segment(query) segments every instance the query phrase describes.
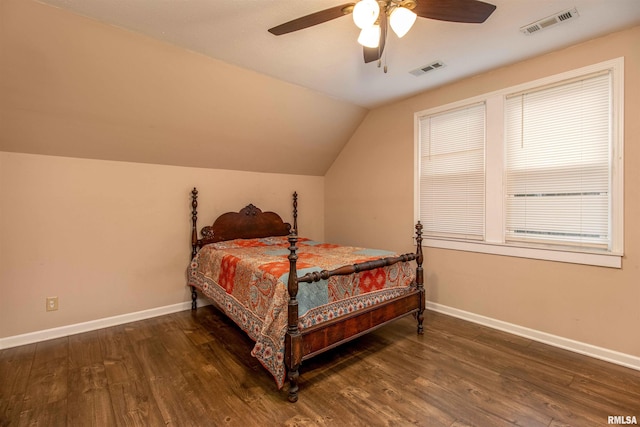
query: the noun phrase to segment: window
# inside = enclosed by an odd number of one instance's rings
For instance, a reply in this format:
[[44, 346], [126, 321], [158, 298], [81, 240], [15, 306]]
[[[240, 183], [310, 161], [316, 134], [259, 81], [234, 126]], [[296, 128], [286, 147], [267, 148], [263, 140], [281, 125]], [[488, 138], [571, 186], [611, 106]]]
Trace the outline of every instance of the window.
[[610, 61], [416, 114], [416, 217], [423, 222], [427, 246], [608, 266], [620, 267], [623, 244], [622, 221], [623, 198], [622, 187], [622, 115], [623, 97], [622, 82], [623, 62], [621, 58]]
[[485, 144], [485, 107], [483, 103], [427, 117], [420, 121], [420, 133], [422, 137], [420, 190], [420, 209], [425, 233], [431, 236], [452, 237], [480, 240], [484, 239], [484, 222], [485, 208], [484, 204], [485, 176], [484, 148]]
[[610, 162], [611, 132], [610, 71], [601, 75], [584, 77], [577, 81], [507, 97], [506, 108], [506, 240], [557, 243], [579, 246], [608, 247], [609, 241]]

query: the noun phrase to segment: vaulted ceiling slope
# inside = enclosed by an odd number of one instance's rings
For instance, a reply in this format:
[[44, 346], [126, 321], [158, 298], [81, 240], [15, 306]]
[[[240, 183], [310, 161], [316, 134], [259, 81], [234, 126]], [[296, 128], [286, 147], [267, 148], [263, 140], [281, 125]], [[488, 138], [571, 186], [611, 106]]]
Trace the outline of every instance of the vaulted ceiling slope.
[[368, 112], [365, 108], [185, 49], [32, 0], [0, 0], [0, 151], [17, 152], [221, 169], [322, 176]]
[[[362, 47], [356, 42], [359, 32], [350, 14], [298, 31], [278, 36], [271, 34], [266, 30], [283, 23], [319, 11], [354, 3], [352, 0], [40, 0], [45, 3], [53, 5], [195, 51], [220, 60], [314, 90], [368, 108], [374, 108], [442, 85], [630, 27], [640, 23], [640, 0], [483, 0], [497, 7], [484, 23], [461, 23], [422, 18], [418, 18], [409, 32], [401, 40], [390, 30], [382, 58], [387, 67], [387, 74], [373, 62], [364, 65]], [[417, 0], [418, 7], [447, 12], [469, 11], [468, 0]], [[440, 60], [445, 66], [423, 75], [415, 76], [409, 72]], [[519, 28], [541, 20], [545, 29], [528, 36], [521, 32]], [[546, 17], [561, 16], [560, 24], [549, 26]], [[567, 19], [565, 12], [575, 8], [577, 19]]]

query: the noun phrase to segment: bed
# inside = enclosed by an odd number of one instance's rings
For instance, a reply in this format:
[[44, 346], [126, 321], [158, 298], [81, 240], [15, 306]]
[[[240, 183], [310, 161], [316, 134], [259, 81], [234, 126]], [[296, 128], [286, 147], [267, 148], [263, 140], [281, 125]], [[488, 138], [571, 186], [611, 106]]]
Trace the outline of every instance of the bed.
[[205, 296], [247, 333], [255, 343], [252, 353], [273, 376], [279, 389], [289, 380], [288, 400], [295, 403], [298, 399], [299, 369], [303, 361], [362, 335], [401, 317], [412, 314], [417, 319], [417, 334], [423, 334], [425, 299], [423, 280], [422, 226], [419, 221], [415, 227], [416, 252], [400, 255], [384, 251], [327, 244], [299, 236], [297, 221], [298, 195], [293, 193], [293, 227], [274, 212], [264, 212], [251, 203], [237, 212], [227, 212], [202, 229], [199, 238], [197, 222], [198, 192], [195, 187], [191, 192], [192, 217], [191, 234], [192, 248], [190, 265], [188, 269], [188, 285], [191, 289], [193, 311], [197, 308], [198, 293]]

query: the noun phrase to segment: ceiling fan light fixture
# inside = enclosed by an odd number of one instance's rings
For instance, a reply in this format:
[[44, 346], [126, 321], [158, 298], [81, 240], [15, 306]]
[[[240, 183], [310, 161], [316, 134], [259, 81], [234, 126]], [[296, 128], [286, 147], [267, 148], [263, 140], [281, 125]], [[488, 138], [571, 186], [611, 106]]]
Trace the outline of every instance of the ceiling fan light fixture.
[[417, 16], [414, 12], [404, 7], [396, 7], [392, 12], [390, 16], [390, 25], [395, 34], [401, 39], [412, 27], [416, 20]]
[[366, 64], [375, 61], [379, 63], [384, 51], [390, 26], [399, 38], [404, 36], [412, 27], [417, 17], [449, 22], [470, 23], [484, 23], [495, 10], [496, 6], [481, 0], [353, 0], [353, 2], [335, 6], [300, 17], [268, 29], [271, 34], [278, 36], [307, 28], [333, 20], [351, 14], [354, 22], [361, 30], [357, 41], [363, 46], [363, 59]]
[[379, 45], [381, 33], [381, 29], [379, 25], [372, 25], [362, 29], [358, 38], [358, 43], [366, 47], [373, 48], [377, 48]]
[[352, 14], [355, 25], [359, 28], [363, 30], [373, 25], [377, 19], [380, 13], [380, 7], [376, 1], [377, 0], [362, 0], [355, 4]]

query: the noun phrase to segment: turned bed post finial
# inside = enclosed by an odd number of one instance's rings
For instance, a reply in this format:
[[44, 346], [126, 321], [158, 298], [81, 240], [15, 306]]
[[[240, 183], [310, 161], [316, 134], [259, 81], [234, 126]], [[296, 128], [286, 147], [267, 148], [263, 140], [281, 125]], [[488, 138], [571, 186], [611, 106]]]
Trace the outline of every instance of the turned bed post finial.
[[191, 236], [192, 244], [192, 248], [191, 259], [195, 256], [197, 252], [198, 239], [197, 230], [197, 208], [198, 204], [197, 202], [198, 192], [195, 186], [191, 192], [192, 204], [192, 230]]
[[288, 400], [295, 403], [298, 399], [298, 388], [299, 369], [302, 359], [302, 348], [301, 335], [298, 326], [298, 303], [297, 299], [298, 287], [298, 281], [296, 264], [298, 257], [296, 244], [298, 238], [293, 232], [288, 238], [290, 245], [289, 249], [290, 253], [288, 257], [290, 265], [288, 281], [288, 292], [289, 296], [288, 309], [288, 325], [285, 340], [285, 362], [290, 385], [288, 395]]
[[293, 192], [293, 217], [294, 221], [293, 226], [293, 234], [294, 232], [297, 236], [298, 235], [297, 214], [297, 204], [298, 206], [297, 200], [298, 196], [297, 192]]
[[420, 292], [420, 306], [416, 316], [418, 324], [417, 332], [421, 335], [424, 334], [423, 322], [424, 320], [425, 298], [424, 283], [423, 261], [424, 259], [422, 247], [422, 232], [423, 226], [419, 220], [415, 226], [416, 232], [416, 261], [417, 265], [416, 272], [416, 284], [417, 288]]
[[[192, 231], [191, 235], [192, 245], [191, 260], [197, 254], [198, 246], [197, 221], [197, 208], [198, 204], [197, 202], [198, 192], [195, 186], [191, 192], [192, 204]], [[192, 296], [192, 310], [195, 310], [197, 307], [197, 295], [196, 288], [192, 286], [191, 288]]]
[[423, 226], [419, 220], [415, 226], [416, 232], [416, 247], [417, 245], [416, 253], [417, 257], [416, 260], [418, 268], [417, 269], [417, 275], [416, 280], [418, 287], [422, 288], [424, 283], [423, 272], [423, 267], [422, 267], [424, 256], [423, 258], [422, 241], [422, 232]]

